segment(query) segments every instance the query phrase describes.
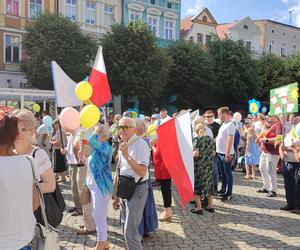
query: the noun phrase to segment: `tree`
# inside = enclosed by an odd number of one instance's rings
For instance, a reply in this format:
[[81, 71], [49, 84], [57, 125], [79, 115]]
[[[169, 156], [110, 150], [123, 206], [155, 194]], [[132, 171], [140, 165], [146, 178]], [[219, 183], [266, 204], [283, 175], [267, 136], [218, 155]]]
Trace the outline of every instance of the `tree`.
[[192, 42], [182, 40], [171, 45], [168, 49], [168, 54], [172, 57], [173, 61], [168, 78], [168, 83], [166, 87], [164, 97], [169, 97], [175, 95], [177, 96], [177, 103], [178, 108], [197, 108], [208, 104], [211, 99], [209, 101], [209, 94], [212, 94], [214, 90], [214, 81], [213, 62], [211, 56], [200, 46]]
[[77, 24], [58, 14], [45, 14], [39, 16], [25, 28], [27, 32], [23, 41], [23, 46], [26, 52], [27, 56], [22, 63], [21, 68], [27, 75], [29, 83], [34, 87], [42, 89], [53, 89], [51, 70], [51, 61], [55, 60], [72, 79], [77, 82], [83, 79], [89, 72], [89, 63], [94, 59], [95, 53], [95, 42], [88, 36], [82, 33], [82, 32]]
[[137, 23], [132, 23], [127, 27], [118, 24], [111, 26], [111, 32], [105, 34], [104, 38], [100, 41], [103, 47], [103, 51], [110, 85], [113, 93], [125, 96], [137, 96], [140, 101], [155, 101], [159, 97], [162, 90], [166, 83], [169, 68], [171, 61], [164, 51], [156, 46], [154, 34], [149, 31], [147, 26], [139, 22]]
[[285, 61], [286, 69], [290, 77], [289, 82], [286, 82], [286, 84], [287, 84], [291, 83], [296, 82], [300, 83], [300, 54], [298, 51], [298, 53], [287, 58], [286, 63]]
[[214, 72], [216, 79], [216, 85], [219, 91], [219, 94], [215, 96], [216, 101], [223, 104], [228, 104], [245, 102], [250, 98], [259, 96], [262, 84], [262, 80], [258, 72], [258, 65], [256, 60], [252, 57], [251, 53], [244, 45], [243, 41], [233, 41], [227, 38], [222, 40], [215, 37], [208, 43], [208, 49], [212, 56], [214, 61]]
[[261, 93], [261, 99], [266, 100], [269, 98], [269, 91], [274, 88], [289, 84], [290, 83], [290, 79], [284, 59], [276, 55], [272, 54], [268, 54], [260, 58], [259, 63], [258, 61], [259, 67], [259, 73], [262, 77], [263, 83], [263, 85]]

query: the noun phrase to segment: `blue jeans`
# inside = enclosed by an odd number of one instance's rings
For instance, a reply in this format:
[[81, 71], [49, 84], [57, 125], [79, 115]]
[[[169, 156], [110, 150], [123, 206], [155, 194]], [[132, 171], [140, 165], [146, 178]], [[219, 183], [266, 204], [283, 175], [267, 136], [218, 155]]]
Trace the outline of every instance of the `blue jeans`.
[[222, 181], [221, 192], [226, 194], [226, 195], [230, 196], [232, 195], [233, 183], [232, 169], [231, 164], [231, 160], [230, 162], [226, 162], [225, 159], [225, 155], [223, 154], [217, 153], [219, 169], [221, 170], [221, 177]]
[[289, 208], [293, 208], [300, 209], [300, 163], [296, 162], [285, 162], [284, 164], [283, 173], [285, 188], [286, 195], [287, 205]]

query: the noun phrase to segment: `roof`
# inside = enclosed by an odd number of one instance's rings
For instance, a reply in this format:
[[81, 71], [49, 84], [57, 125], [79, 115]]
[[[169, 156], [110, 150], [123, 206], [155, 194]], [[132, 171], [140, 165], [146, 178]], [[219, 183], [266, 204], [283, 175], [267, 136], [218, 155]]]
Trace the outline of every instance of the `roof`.
[[281, 25], [286, 26], [292, 28], [294, 28], [300, 30], [300, 27], [295, 26], [283, 23], [282, 23], [268, 19], [259, 19], [257, 20], [253, 20], [253, 22], [262, 21], [266, 21]]
[[205, 8], [203, 9], [191, 19], [193, 20], [198, 18], [198, 16], [199, 16], [204, 12], [206, 12], [210, 19], [211, 19], [212, 23], [217, 24], [216, 20], [215, 19], [211, 13], [207, 8]]
[[181, 32], [181, 37], [185, 37], [190, 29], [192, 25], [192, 19], [191, 21], [192, 17], [190, 16], [186, 18], [181, 20], [181, 27], [180, 34]]
[[217, 34], [220, 39], [225, 39], [230, 28], [234, 26], [238, 21], [237, 21], [230, 23], [220, 24], [216, 26], [216, 30]]

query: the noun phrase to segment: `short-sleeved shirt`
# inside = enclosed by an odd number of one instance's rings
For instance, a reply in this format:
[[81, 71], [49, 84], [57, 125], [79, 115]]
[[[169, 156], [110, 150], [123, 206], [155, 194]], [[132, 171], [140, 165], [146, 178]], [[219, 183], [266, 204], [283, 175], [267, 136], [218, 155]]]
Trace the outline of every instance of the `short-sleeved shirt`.
[[[40, 176], [47, 170], [52, 167], [52, 165], [48, 155], [44, 149], [38, 147], [34, 147], [30, 155], [33, 157], [36, 164], [39, 175]], [[33, 156], [33, 154], [35, 150], [35, 154]]]
[[25, 246], [33, 239], [34, 233], [34, 228], [36, 221], [33, 211], [33, 173], [35, 173], [35, 178], [39, 181], [38, 171], [33, 161], [33, 171], [29, 159], [22, 155], [17, 155], [15, 156], [0, 157], [0, 195], [1, 199], [0, 206], [0, 249], [11, 250], [19, 249]]
[[[218, 134], [216, 138], [216, 152], [222, 154], [226, 154], [227, 144], [227, 143], [229, 136], [234, 136], [236, 131], [236, 128], [233, 122], [232, 121], [228, 121], [223, 123], [220, 128]], [[231, 146], [230, 154], [234, 154], [234, 147], [233, 142]]]
[[[265, 137], [266, 138], [276, 138], [277, 136], [282, 134], [282, 125], [279, 121], [278, 123], [273, 124], [266, 134]], [[279, 155], [279, 146], [278, 144], [275, 148], [274, 145], [275, 144], [261, 143], [261, 148], [263, 152], [272, 154], [273, 155]]]
[[[146, 168], [149, 164], [150, 156], [150, 148], [146, 141], [145, 140], [134, 135], [130, 138], [128, 142], [130, 143], [132, 141], [136, 140], [136, 141], [128, 145], [128, 150], [129, 156], [139, 163], [139, 164], [144, 165], [145, 165]], [[121, 155], [120, 160], [120, 175], [122, 175], [134, 177], [136, 182], [140, 179], [140, 176], [136, 174], [132, 168], [130, 166], [123, 155]], [[148, 180], [149, 176], [149, 171], [147, 171], [146, 174], [142, 180], [143, 181], [144, 181]]]

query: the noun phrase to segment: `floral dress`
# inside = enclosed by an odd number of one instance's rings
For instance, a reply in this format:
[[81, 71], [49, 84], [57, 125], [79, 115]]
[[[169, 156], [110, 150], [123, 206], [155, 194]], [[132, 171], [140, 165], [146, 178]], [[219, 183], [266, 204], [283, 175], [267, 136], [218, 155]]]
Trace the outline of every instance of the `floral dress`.
[[204, 136], [202, 137], [198, 137], [194, 138], [193, 143], [193, 150], [199, 150], [199, 157], [194, 157], [194, 179], [195, 177], [194, 194], [204, 196], [206, 197], [214, 193], [213, 178], [213, 162], [215, 149], [215, 145], [213, 140], [208, 136]]

